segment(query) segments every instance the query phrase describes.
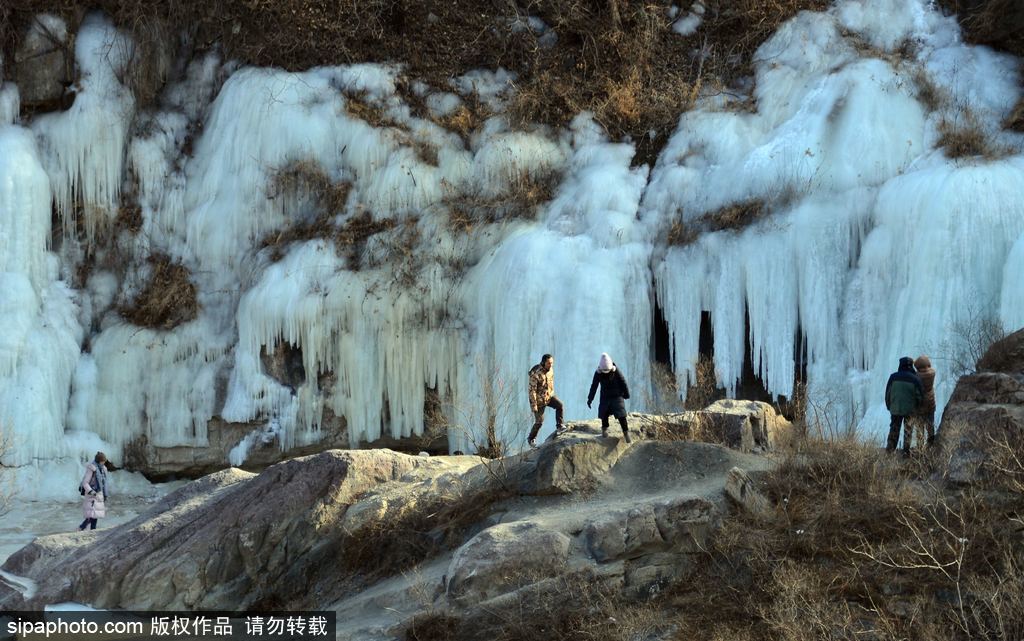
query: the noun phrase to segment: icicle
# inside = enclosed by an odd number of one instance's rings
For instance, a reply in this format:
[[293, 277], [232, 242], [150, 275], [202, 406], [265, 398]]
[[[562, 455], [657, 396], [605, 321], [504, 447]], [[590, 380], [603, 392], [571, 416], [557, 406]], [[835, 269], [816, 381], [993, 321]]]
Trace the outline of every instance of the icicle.
[[53, 188], [54, 203], [68, 233], [72, 231], [78, 216], [83, 216], [87, 240], [92, 244], [98, 231], [112, 221], [118, 210], [126, 141], [135, 108], [133, 95], [120, 81], [134, 54], [134, 44], [115, 29], [107, 19], [98, 13], [90, 13], [83, 22], [76, 39], [75, 54], [80, 73], [78, 92], [71, 108], [65, 112], [40, 116], [31, 125], [39, 137], [46, 168]]

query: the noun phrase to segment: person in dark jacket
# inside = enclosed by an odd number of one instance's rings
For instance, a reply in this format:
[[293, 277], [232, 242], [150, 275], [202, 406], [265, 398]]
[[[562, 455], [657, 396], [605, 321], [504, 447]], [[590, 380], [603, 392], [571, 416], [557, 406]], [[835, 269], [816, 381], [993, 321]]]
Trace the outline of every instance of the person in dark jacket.
[[[900, 434], [901, 427], [906, 419], [915, 413], [923, 400], [924, 392], [922, 383], [914, 370], [913, 360], [908, 357], [902, 357], [899, 362], [898, 371], [893, 373], [888, 380], [885, 393], [886, 406], [891, 415], [890, 429], [888, 436], [886, 450], [892, 453], [896, 448]], [[904, 435], [903, 451], [904, 455], [910, 455], [910, 437], [909, 432]]]
[[934, 384], [936, 373], [927, 355], [921, 355], [914, 362], [916, 373], [921, 381], [923, 388], [923, 398], [914, 415], [909, 421], [905, 429], [909, 429], [909, 423], [913, 424], [915, 428], [918, 447], [920, 448], [926, 443], [929, 447], [933, 444], [935, 436], [934, 422], [936, 407]]
[[602, 436], [606, 438], [609, 425], [609, 416], [614, 415], [619, 421], [624, 439], [627, 443], [631, 442], [626, 417], [625, 402], [630, 396], [627, 383], [623, 375], [607, 353], [602, 353], [597, 370], [594, 374], [588, 397], [587, 406], [591, 407], [596, 391], [600, 385], [600, 396], [598, 414], [602, 422]]

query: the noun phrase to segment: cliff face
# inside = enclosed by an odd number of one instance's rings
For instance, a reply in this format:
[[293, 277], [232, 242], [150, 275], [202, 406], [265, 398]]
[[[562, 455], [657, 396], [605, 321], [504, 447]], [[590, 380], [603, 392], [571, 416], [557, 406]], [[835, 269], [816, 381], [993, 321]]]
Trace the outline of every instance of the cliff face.
[[[957, 22], [923, 1], [844, 0], [839, 2], [653, 4], [621, 1], [595, 4], [535, 3], [531, 9], [370, 2], [360, 7], [311, 3], [290, 23], [271, 6], [247, 18], [230, 4], [220, 22], [231, 27], [215, 48], [209, 7], [182, 3], [195, 19], [154, 8], [153, 25], [192, 25], [180, 52], [159, 28], [148, 35], [123, 1], [88, 14], [40, 1], [47, 18], [16, 12], [0, 89], [0, 275], [7, 295], [0, 313], [0, 409], [18, 444], [3, 460], [26, 473], [87, 457], [97, 450], [154, 476], [276, 461], [288, 453], [375, 442], [471, 452], [493, 437], [515, 448], [530, 417], [525, 374], [544, 352], [556, 354], [556, 388], [571, 418], [589, 415], [584, 401], [599, 354], [611, 353], [634, 389], [630, 410], [685, 396], [703, 356], [716, 387], [791, 398], [802, 388], [834, 425], [857, 423], [866, 436], [885, 428], [879, 391], [900, 355], [943, 343], [950, 327], [980, 313], [1007, 327], [1024, 324], [1017, 274], [1024, 262], [1021, 136], [1011, 125], [1020, 90], [1017, 59], [963, 43]], [[672, 364], [672, 389], [655, 388], [651, 354]], [[339, 36], [322, 51], [295, 35], [305, 23], [310, 38]], [[296, 38], [274, 63], [266, 38]], [[940, 375], [937, 396], [941, 408], [954, 382]], [[65, 477], [38, 489], [41, 496], [71, 484]]]

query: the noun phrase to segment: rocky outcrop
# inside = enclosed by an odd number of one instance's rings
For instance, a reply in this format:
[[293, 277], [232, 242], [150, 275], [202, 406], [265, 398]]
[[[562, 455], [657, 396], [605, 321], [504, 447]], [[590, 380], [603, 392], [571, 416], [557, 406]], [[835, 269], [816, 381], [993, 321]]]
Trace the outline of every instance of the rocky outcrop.
[[631, 422], [647, 433], [657, 438], [676, 438], [717, 443], [745, 451], [767, 451], [782, 445], [792, 438], [793, 426], [789, 421], [775, 411], [773, 406], [765, 402], [724, 399], [716, 402], [701, 410], [661, 415], [631, 414]]
[[333, 451], [276, 464], [257, 476], [234, 468], [205, 477], [165, 497], [158, 505], [128, 524], [108, 530], [41, 537], [10, 557], [2, 569], [37, 582], [38, 590], [31, 599], [10, 590], [0, 596], [0, 607], [7, 609], [36, 609], [47, 603], [75, 601], [106, 608], [151, 609], [232, 609], [248, 607], [279, 595], [304, 593], [315, 573], [336, 568], [343, 554], [344, 528], [337, 527], [350, 506], [369, 490], [400, 479], [412, 482], [476, 464], [462, 457], [440, 458], [413, 457], [384, 450], [358, 451]]
[[[281, 449], [276, 431], [265, 422], [240, 423], [228, 422], [217, 416], [207, 422], [208, 445], [166, 447], [152, 445], [144, 435], [126, 445], [123, 466], [132, 471], [139, 471], [150, 480], [159, 481], [171, 478], [195, 478], [229, 468], [231, 451], [247, 438], [250, 442], [242, 468], [257, 471], [287, 459], [309, 455], [329, 449], [348, 449], [350, 445], [346, 421], [325, 408], [321, 423], [321, 441], [285, 451]], [[446, 433], [441, 432], [433, 435], [396, 439], [385, 436], [378, 440], [363, 446], [369, 449], [385, 449], [414, 454], [424, 450], [433, 455], [448, 453]]]
[[55, 16], [43, 14], [35, 17], [29, 26], [14, 55], [13, 76], [19, 90], [21, 103], [26, 107], [48, 109], [58, 107], [67, 86], [71, 83], [73, 66], [71, 40], [64, 22]]
[[560, 531], [545, 528], [533, 522], [516, 522], [495, 525], [476, 535], [456, 551], [450, 564], [446, 589], [448, 598], [473, 602], [479, 602], [512, 590], [566, 572], [571, 538]]
[[768, 498], [762, 493], [753, 480], [745, 471], [739, 468], [732, 468], [728, 474], [725, 486], [725, 492], [732, 501], [747, 513], [757, 518], [768, 520], [773, 514], [773, 507]]
[[979, 361], [976, 373], [961, 377], [944, 410], [939, 433], [940, 443], [949, 450], [949, 477], [957, 482], [970, 482], [978, 479], [988, 452], [994, 443], [1003, 442], [1012, 445], [1024, 442], [1024, 330], [1020, 330], [993, 344]]
[[590, 556], [600, 563], [641, 557], [651, 553], [673, 550], [695, 553], [704, 542], [717, 516], [715, 506], [708, 500], [700, 497], [684, 496], [678, 498], [644, 504], [634, 508], [613, 512], [588, 524], [582, 532]]
[[469, 456], [437, 457], [410, 456], [386, 450], [330, 451], [273, 465], [257, 475], [236, 469], [217, 472], [182, 487], [129, 524], [105, 530], [41, 537], [12, 556], [2, 569], [34, 586], [36, 592], [0, 587], [0, 609], [37, 609], [50, 602], [75, 601], [102, 608], [149, 609], [260, 609], [331, 608], [347, 623], [342, 637], [361, 641], [395, 639], [403, 622], [421, 612], [452, 612], [470, 620], [523, 598], [557, 598], [558, 591], [582, 581], [622, 600], [643, 597], [690, 574], [727, 508], [725, 486], [730, 468], [764, 469], [766, 459], [704, 442], [602, 439], [599, 424], [584, 423], [536, 450], [491, 461]]

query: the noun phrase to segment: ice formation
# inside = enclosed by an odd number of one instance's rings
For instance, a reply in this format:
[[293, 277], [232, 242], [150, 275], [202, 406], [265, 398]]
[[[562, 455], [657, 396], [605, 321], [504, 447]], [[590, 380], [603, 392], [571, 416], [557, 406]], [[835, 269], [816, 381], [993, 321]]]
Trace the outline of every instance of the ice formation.
[[[165, 90], [158, 109], [139, 112], [124, 79], [134, 45], [99, 14], [90, 14], [77, 33], [75, 53], [80, 75], [73, 107], [19, 127], [17, 87], [0, 85], [0, 414], [19, 442], [4, 463], [53, 462], [71, 476], [72, 461], [104, 447], [115, 461], [140, 436], [157, 447], [205, 446], [211, 417], [252, 425], [224, 463], [243, 464], [249, 448], [269, 438], [285, 448], [319, 442], [326, 411], [346, 418], [350, 445], [422, 433], [428, 388], [445, 399], [450, 448], [467, 451], [482, 443], [487, 422], [501, 439], [520, 444], [531, 419], [525, 400], [526, 371], [546, 351], [556, 355], [556, 388], [570, 418], [586, 416], [585, 395], [600, 352], [611, 353], [633, 387], [632, 410], [651, 404], [655, 300], [668, 324], [673, 368], [681, 390], [695, 380], [703, 312], [711, 314], [717, 382], [735, 394], [746, 356], [771, 394], [788, 396], [805, 368], [811, 401], [874, 438], [886, 423], [880, 390], [899, 356], [929, 352], [938, 366], [939, 411], [956, 383], [941, 367], [952, 328], [981, 314], [1012, 330], [1024, 324], [1020, 273], [1024, 266], [1024, 162], [1021, 136], [1001, 128], [1021, 89], [1014, 59], [962, 43], [957, 25], [923, 0], [840, 0], [826, 12], [800, 14], [782, 26], [756, 55], [755, 112], [736, 109], [726, 95], [707, 96], [685, 115], [654, 167], [631, 167], [633, 145], [608, 141], [585, 113], [564, 130], [513, 130], [502, 114], [516, 86], [504, 70], [477, 70], [442, 88], [400, 83], [399, 69], [378, 65], [329, 66], [298, 73], [235, 66], [212, 55], [192, 62], [184, 76]], [[187, 267], [198, 294], [199, 316], [172, 329], [133, 327], [115, 311], [143, 288], [154, 253]], [[744, 202], [764, 215], [742, 230], [706, 231], [684, 246], [666, 242], [673, 224], [703, 226], [723, 209]], [[297, 165], [315, 168], [346, 195], [324, 213], [309, 189], [282, 187], [280, 176]], [[993, 148], [995, 158], [948, 158], [940, 146], [945, 129], [976, 126]], [[261, 358], [284, 345], [301, 350], [304, 380], [287, 384], [266, 373]], [[437, 124], [458, 113], [471, 93], [494, 114], [466, 133]], [[127, 189], [141, 208], [141, 229], [135, 234], [110, 229]], [[367, 221], [379, 232], [341, 249], [328, 238]], [[697, 1], [675, 24], [681, 34], [699, 33], [703, 4]], [[325, 232], [275, 248], [274, 239], [314, 222]], [[102, 257], [77, 290], [68, 283], [91, 251]], [[51, 203], [65, 225], [59, 248], [49, 252]], [[409, 87], [430, 113], [410, 108]], [[520, 27], [546, 32], [544, 24], [528, 21]]]

